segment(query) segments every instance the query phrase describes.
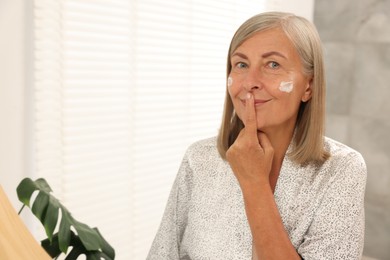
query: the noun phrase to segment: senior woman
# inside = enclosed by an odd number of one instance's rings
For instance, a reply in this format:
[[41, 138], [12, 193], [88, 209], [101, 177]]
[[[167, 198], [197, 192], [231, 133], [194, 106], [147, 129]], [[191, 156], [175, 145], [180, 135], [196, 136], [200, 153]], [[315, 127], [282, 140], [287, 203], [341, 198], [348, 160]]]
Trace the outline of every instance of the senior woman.
[[241, 25], [232, 39], [228, 55], [227, 68], [227, 87], [223, 119], [218, 137], [196, 142], [186, 152], [170, 195], [163, 219], [147, 259], [361, 259], [364, 239], [364, 196], [366, 181], [366, 168], [362, 155], [347, 146], [324, 136], [325, 90], [324, 67], [320, 39], [314, 26], [304, 18], [287, 13], [269, 12], [254, 16]]

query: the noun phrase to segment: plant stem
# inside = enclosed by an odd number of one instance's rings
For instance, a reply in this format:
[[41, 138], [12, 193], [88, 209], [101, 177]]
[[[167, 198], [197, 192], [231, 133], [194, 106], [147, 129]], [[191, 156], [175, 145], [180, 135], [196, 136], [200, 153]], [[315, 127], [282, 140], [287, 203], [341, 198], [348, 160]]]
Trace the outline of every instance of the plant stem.
[[23, 205], [20, 210], [19, 209], [18, 215], [20, 215], [25, 206], [24, 203]]

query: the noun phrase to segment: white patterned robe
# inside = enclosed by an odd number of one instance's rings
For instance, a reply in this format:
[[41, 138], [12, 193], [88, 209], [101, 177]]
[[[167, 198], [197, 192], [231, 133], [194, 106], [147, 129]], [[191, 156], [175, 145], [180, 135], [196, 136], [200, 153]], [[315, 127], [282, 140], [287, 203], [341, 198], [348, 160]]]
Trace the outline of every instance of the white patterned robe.
[[[223, 160], [218, 153], [216, 146], [216, 137], [197, 142], [190, 146], [185, 155], [172, 189], [160, 227], [148, 255], [147, 260], [184, 259], [199, 260], [203, 259], [248, 260], [252, 259], [252, 238], [246, 215], [242, 194], [238, 182], [227, 161]], [[362, 156], [354, 150], [329, 138], [325, 138], [325, 148], [332, 155], [324, 164], [300, 166], [285, 156], [275, 190], [274, 195], [283, 223], [293, 245], [303, 259], [361, 259], [364, 241], [364, 197], [366, 181], [366, 167]]]

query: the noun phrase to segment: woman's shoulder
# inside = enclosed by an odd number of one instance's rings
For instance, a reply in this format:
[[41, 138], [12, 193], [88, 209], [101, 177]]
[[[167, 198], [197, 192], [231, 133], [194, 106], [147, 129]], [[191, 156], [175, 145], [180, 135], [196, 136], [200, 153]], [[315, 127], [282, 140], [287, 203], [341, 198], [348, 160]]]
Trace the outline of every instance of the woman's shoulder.
[[210, 147], [216, 147], [217, 143], [217, 136], [214, 136], [212, 137], [201, 139], [192, 143], [189, 147], [190, 148]]
[[217, 149], [217, 137], [215, 136], [213, 137], [207, 138], [199, 140], [194, 142], [188, 147], [187, 152], [188, 153], [190, 153], [209, 152]]
[[325, 137], [324, 140], [325, 150], [328, 151], [331, 155], [332, 156], [338, 156], [353, 155], [357, 155], [361, 156], [361, 155], [358, 151], [351, 147], [341, 142], [336, 140], [329, 137]]
[[362, 154], [353, 148], [345, 144], [328, 137], [325, 137], [324, 140], [325, 150], [329, 152], [330, 156], [329, 160], [333, 163], [341, 165], [346, 164], [354, 164], [355, 166], [359, 166], [363, 168], [366, 168], [365, 162], [363, 157]]
[[185, 156], [187, 159], [193, 162], [214, 162], [222, 160], [217, 148], [217, 137], [209, 137], [211, 138], [202, 139], [195, 142], [190, 145], [187, 150]]

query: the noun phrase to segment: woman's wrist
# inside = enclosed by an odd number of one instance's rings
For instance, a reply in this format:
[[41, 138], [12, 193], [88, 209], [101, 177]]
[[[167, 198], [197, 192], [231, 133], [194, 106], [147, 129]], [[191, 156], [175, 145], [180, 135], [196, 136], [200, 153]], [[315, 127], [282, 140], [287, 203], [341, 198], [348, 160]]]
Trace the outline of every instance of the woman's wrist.
[[243, 180], [239, 182], [244, 198], [249, 197], [255, 196], [259, 195], [259, 193], [271, 191], [271, 188], [270, 183], [268, 177], [264, 177], [260, 178], [256, 178], [256, 180]]

